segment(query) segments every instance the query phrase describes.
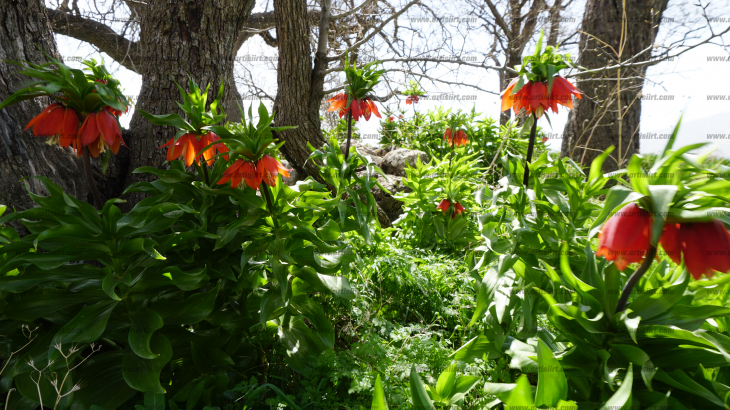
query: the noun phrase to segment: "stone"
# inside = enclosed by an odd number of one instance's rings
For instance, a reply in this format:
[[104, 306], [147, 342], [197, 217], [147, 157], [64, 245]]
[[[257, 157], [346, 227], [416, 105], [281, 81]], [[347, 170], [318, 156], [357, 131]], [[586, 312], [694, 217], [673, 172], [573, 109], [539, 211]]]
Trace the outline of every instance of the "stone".
[[416, 159], [419, 155], [422, 163], [427, 163], [431, 160], [426, 153], [422, 151], [402, 148], [397, 148], [384, 155], [381, 166], [382, 170], [387, 174], [401, 176], [406, 176], [405, 167], [406, 161], [411, 167], [415, 167], [416, 163]]

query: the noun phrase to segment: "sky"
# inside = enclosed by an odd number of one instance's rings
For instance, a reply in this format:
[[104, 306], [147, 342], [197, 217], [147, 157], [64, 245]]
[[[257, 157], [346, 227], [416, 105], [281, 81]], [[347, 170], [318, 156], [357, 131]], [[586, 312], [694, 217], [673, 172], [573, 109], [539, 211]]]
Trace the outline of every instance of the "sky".
[[[649, 68], [643, 91], [641, 122], [641, 152], [656, 152], [662, 150], [668, 134], [684, 112], [683, 123], [678, 140], [678, 146], [699, 142], [711, 142], [720, 146], [716, 154], [730, 158], [730, 84], [725, 78], [730, 71], [730, 53], [720, 44], [706, 44], [687, 52], [671, 61], [664, 61]], [[423, 99], [417, 106], [421, 112], [440, 106], [468, 111], [474, 106], [478, 112], [494, 117], [499, 116], [499, 96], [466, 87], [445, 86], [436, 83], [423, 86], [431, 97], [443, 93], [472, 97], [467, 102], [447, 98], [436, 101]], [[709, 29], [704, 26], [696, 10], [681, 2], [670, 0], [670, 6], [665, 15], [675, 19], [661, 23], [657, 44], [661, 46], [676, 40], [686, 32], [689, 20], [700, 29], [695, 33], [699, 39], [688, 40], [686, 44], [696, 44], [709, 35]], [[255, 73], [257, 86], [275, 93], [276, 73], [266, 66], [273, 67], [271, 62], [251, 63], [251, 57], [276, 56], [276, 50], [267, 46], [257, 36], [245, 43], [238, 53], [237, 68], [248, 67]], [[456, 73], [437, 66], [433, 72], [436, 78], [449, 79], [453, 75], [462, 81], [495, 91], [498, 82], [496, 72], [479, 69], [461, 69]], [[57, 34], [56, 38], [60, 53], [71, 67], [81, 67], [79, 62], [70, 61], [66, 56], [100, 57], [91, 46], [72, 38]], [[126, 95], [138, 95], [142, 77], [114, 63], [107, 55], [101, 55], [113, 73], [122, 83]], [[562, 131], [567, 118], [567, 112], [564, 108], [559, 114], [550, 114], [551, 125], [543, 119], [539, 124], [549, 136], [548, 146], [555, 151], [560, 149]], [[730, 4], [724, 4], [711, 10], [710, 16], [719, 19], [712, 24], [716, 32], [725, 29], [730, 23]], [[481, 49], [486, 38], [477, 31], [472, 31], [463, 43], [454, 45], [475, 54]], [[376, 134], [379, 126], [378, 121], [371, 120], [358, 125], [362, 134]], [[580, 0], [564, 15], [579, 23], [582, 12], [582, 4]], [[405, 108], [409, 117], [414, 107], [405, 105], [402, 97], [384, 104], [392, 108]], [[133, 110], [121, 118], [122, 126], [128, 126]], [[401, 39], [414, 48], [418, 48], [418, 39]], [[452, 29], [461, 33], [464, 25], [456, 21]], [[405, 17], [415, 19], [424, 15], [419, 10]], [[427, 22], [423, 24], [424, 33], [434, 29]], [[405, 77], [401, 76], [400, 89], [405, 89]], [[239, 83], [239, 90], [243, 95], [246, 91]], [[248, 100], [245, 105], [259, 102]], [[724, 37], [730, 41], [730, 34]], [[259, 6], [253, 11], [261, 11]], [[49, 7], [54, 6], [47, 0]], [[582, 90], [590, 94], [589, 89]]]

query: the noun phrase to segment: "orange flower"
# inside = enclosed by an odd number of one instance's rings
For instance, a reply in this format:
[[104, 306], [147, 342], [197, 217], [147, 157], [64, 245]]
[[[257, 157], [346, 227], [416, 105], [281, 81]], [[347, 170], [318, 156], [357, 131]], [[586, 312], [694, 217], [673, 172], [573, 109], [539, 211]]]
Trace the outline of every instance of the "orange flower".
[[[453, 141], [453, 145], [457, 146], [461, 146], [465, 145], [469, 142], [466, 134], [464, 130], [458, 130], [455, 134]], [[450, 128], [445, 131], [443, 138], [445, 140], [447, 140], [449, 145], [452, 145], [452, 138], [453, 132]]]
[[[368, 98], [360, 99], [360, 112], [365, 118], [365, 120], [369, 120], [371, 116], [371, 113], [376, 115], [378, 118], [382, 118], [374, 102]], [[354, 120], [357, 121], [357, 118], [353, 115]], [[353, 103], [354, 104], [359, 100], [354, 100]]]
[[[228, 148], [223, 143], [219, 143], [212, 146], [203, 152], [202, 151], [202, 155], [206, 160], [208, 165], [212, 165], [214, 161], [212, 158], [218, 153], [229, 152]], [[202, 149], [208, 145], [216, 141], [220, 140], [220, 137], [216, 134], [212, 132], [208, 132], [208, 133], [202, 136], [200, 140], [200, 149]], [[224, 155], [224, 159], [228, 160], [228, 155]], [[199, 152], [197, 156], [199, 158], [200, 154]]]
[[276, 159], [268, 155], [264, 155], [259, 161], [256, 168], [261, 175], [264, 182], [270, 186], [276, 186], [277, 176], [280, 173], [286, 177], [290, 177], [287, 169]]
[[553, 77], [553, 85], [549, 97], [552, 110], [556, 113], [558, 112], [556, 103], [573, 110], [572, 95], [579, 99], [582, 99], [580, 91], [570, 82], [566, 79], [560, 76]]
[[[95, 158], [101, 153], [105, 152], [108, 147], [113, 153], [117, 154], [121, 144], [127, 145], [123, 141], [117, 121], [111, 114], [104, 110], [96, 112], [88, 114], [81, 127], [78, 133], [83, 146], [88, 146], [91, 155]], [[77, 150], [77, 155], [81, 156], [80, 150]]]
[[229, 181], [231, 182], [231, 188], [237, 188], [240, 184], [243, 179], [248, 186], [255, 190], [259, 189], [262, 179], [262, 174], [257, 171], [256, 167], [252, 161], [244, 161], [240, 159], [234, 162], [224, 173], [221, 179], [216, 183], [219, 185], [224, 184]]
[[352, 117], [354, 121], [358, 121], [361, 115], [365, 117], [366, 121], [370, 119], [371, 114], [375, 114], [378, 118], [382, 118], [374, 102], [370, 98], [357, 99], [353, 99], [348, 109], [347, 105], [348, 95], [344, 93], [341, 93], [328, 100], [331, 104], [327, 111], [328, 112], [337, 111], [340, 118], [346, 115], [350, 110], [352, 113]]
[[159, 148], [169, 147], [166, 158], [169, 162], [183, 156], [187, 167], [191, 166], [194, 161], [199, 164], [199, 155], [195, 156], [203, 147], [197, 137], [192, 133], [186, 133], [176, 140], [172, 137], [167, 143]]
[[338, 111], [339, 118], [341, 118], [347, 113], [347, 109], [346, 109], [348, 97], [345, 93], [341, 93], [327, 100], [327, 102], [331, 103], [330, 107], [328, 108], [327, 112]]
[[458, 202], [456, 202], [454, 206], [455, 208], [454, 214], [452, 216], [452, 220], [456, 218], [456, 216], [462, 214], [465, 210], [462, 205]]
[[604, 225], [599, 234], [599, 246], [595, 256], [604, 256], [608, 261], [613, 261], [620, 271], [624, 271], [628, 264], [642, 261], [650, 244], [650, 237], [651, 217], [649, 212], [640, 208], [634, 202], [617, 211]]
[[444, 213], [448, 210], [451, 204], [449, 200], [447, 199], [442, 199], [436, 209], [439, 210], [440, 210]]
[[406, 103], [408, 105], [414, 104], [419, 102], [419, 97], [416, 95], [412, 95], [408, 97], [407, 96]]
[[661, 242], [663, 248], [674, 262], [679, 264], [683, 254], [686, 268], [695, 279], [699, 279], [703, 274], [709, 277], [716, 271], [724, 273], [730, 271], [730, 234], [721, 221], [715, 220], [710, 222], [698, 223], [667, 224], [662, 235]]
[[519, 80], [519, 78], [513, 79], [507, 87], [501, 94], [502, 101], [501, 110], [505, 111], [512, 108], [517, 115], [521, 109], [524, 109], [527, 114], [535, 113], [536, 117], [540, 118], [544, 112], [550, 109], [555, 113], [558, 113], [558, 104], [573, 109], [572, 96], [576, 96], [579, 100], [582, 98], [579, 91], [567, 80], [560, 76], [553, 77], [553, 86], [548, 95], [546, 82], [534, 82], [530, 81], [523, 86], [517, 93], [511, 94], [514, 88]]
[[28, 130], [31, 126], [35, 137], [41, 136], [58, 138], [59, 145], [66, 149], [71, 143], [77, 152], [81, 152], [81, 145], [78, 137], [79, 121], [78, 113], [74, 109], [66, 107], [59, 103], [53, 103], [47, 107], [27, 124], [24, 130]]

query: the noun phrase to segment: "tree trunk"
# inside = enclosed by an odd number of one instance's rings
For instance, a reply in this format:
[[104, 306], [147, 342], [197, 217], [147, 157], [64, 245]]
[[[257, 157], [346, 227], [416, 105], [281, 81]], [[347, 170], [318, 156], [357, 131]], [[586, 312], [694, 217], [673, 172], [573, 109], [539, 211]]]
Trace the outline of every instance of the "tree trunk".
[[[0, 110], [0, 194], [0, 204], [9, 206], [8, 213], [14, 209], [23, 210], [35, 207], [25, 187], [29, 186], [34, 194], [47, 195], [39, 180], [29, 178], [21, 182], [22, 178], [40, 175], [48, 177], [70, 194], [82, 199], [91, 201], [85, 180], [81, 177], [83, 173], [82, 161], [70, 149], [64, 149], [57, 145], [46, 145], [47, 138], [35, 138], [31, 131], [22, 131], [26, 124], [52, 102], [49, 98], [39, 98], [32, 100], [27, 100]], [[32, 79], [18, 73], [20, 67], [4, 62], [6, 60], [25, 60], [38, 64], [47, 62], [46, 58], [36, 46], [55, 58], [60, 59], [44, 7], [41, 0], [26, 0], [24, 1], [0, 1], [0, 13], [3, 17], [0, 21], [0, 101], [4, 100]], [[19, 224], [10, 224], [24, 233], [24, 228]]]
[[[313, 163], [304, 166], [310, 152], [307, 146], [308, 142], [318, 148], [326, 143], [321, 130], [321, 121], [319, 115], [319, 109], [321, 102], [321, 89], [322, 85], [313, 69], [310, 45], [310, 30], [306, 0], [274, 0], [274, 9], [279, 55], [277, 71], [277, 79], [278, 89], [274, 105], [276, 126], [298, 126], [298, 128], [284, 131], [277, 134], [285, 143], [282, 147], [282, 152], [291, 165], [304, 175], [319, 175]], [[319, 90], [312, 83], [319, 83]]]
[[[637, 98], [643, 86], [643, 80], [620, 80], [620, 100], [622, 121], [619, 120], [617, 83], [618, 71], [614, 70], [579, 77], [594, 80], [576, 84], [585, 95], [582, 100], [577, 100], [574, 108], [570, 113], [564, 131], [561, 153], [586, 166], [612, 144], [616, 149], [604, 164], [604, 171], [608, 172], [624, 167], [631, 156], [639, 151], [639, 124], [641, 113], [641, 101]], [[588, 0], [582, 23], [582, 32], [579, 43], [579, 64], [589, 69], [616, 64], [617, 56], [612, 50], [598, 42], [596, 38], [610, 45], [615, 50], [619, 50], [623, 9], [621, 3], [610, 0]], [[655, 0], [643, 2], [626, 1], [627, 29], [627, 39], [621, 60], [626, 60], [650, 46], [654, 41], [658, 27], [653, 27], [660, 20], [669, 0]], [[622, 69], [619, 77], [644, 77], [647, 66], [639, 68]], [[648, 52], [633, 61], [647, 61], [650, 56]]]
[[[233, 76], [234, 60], [241, 31], [254, 5], [255, 0], [197, 0], [184, 2], [168, 0], [164, 1], [148, 2], [141, 17], [139, 46], [141, 59], [136, 65], [144, 78], [136, 107], [152, 114], [182, 113], [176, 103], [180, 97], [175, 81], [188, 91], [188, 76], [192, 77], [201, 88], [211, 83], [208, 100], [212, 101], [216, 96], [221, 80], [226, 81], [223, 105], [228, 121], [240, 121], [238, 104], [242, 104]], [[166, 160], [166, 151], [158, 148], [175, 135], [176, 130], [168, 127], [156, 126], [135, 112], [130, 125], [131, 138], [127, 142], [131, 151], [129, 170], [124, 186], [142, 180], [148, 180], [148, 176], [130, 173], [135, 169], [142, 166], [161, 167]], [[132, 194], [127, 197], [129, 207], [144, 197], [139, 194]]]

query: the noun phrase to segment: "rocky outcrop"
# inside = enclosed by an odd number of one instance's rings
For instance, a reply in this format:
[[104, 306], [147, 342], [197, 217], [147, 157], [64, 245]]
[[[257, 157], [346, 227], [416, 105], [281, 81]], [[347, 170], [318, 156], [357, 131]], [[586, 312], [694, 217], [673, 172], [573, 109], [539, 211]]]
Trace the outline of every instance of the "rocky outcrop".
[[[402, 203], [392, 196], [398, 193], [412, 191], [405, 187], [402, 182], [405, 175], [405, 163], [415, 166], [416, 158], [420, 156], [422, 163], [427, 163], [430, 159], [425, 152], [390, 146], [382, 148], [365, 144], [359, 141], [352, 141], [350, 149], [354, 148], [361, 154], [369, 157], [374, 164], [383, 170], [387, 177], [376, 173], [377, 180], [389, 193], [385, 192], [376, 186], [372, 190], [373, 196], [378, 206], [378, 217], [382, 227], [387, 227], [402, 214]], [[291, 170], [289, 178], [283, 178], [284, 183], [291, 186], [301, 179], [295, 170]], [[355, 171], [360, 178], [366, 173], [364, 165]], [[345, 147], [345, 142], [341, 142], [340, 148], [344, 153]], [[282, 161], [283, 166], [292, 169], [286, 161]]]
[[415, 167], [416, 163], [416, 158], [420, 156], [421, 162], [426, 164], [430, 160], [427, 154], [423, 151], [413, 150], [402, 148], [397, 148], [387, 153], [383, 158], [381, 168], [385, 173], [398, 176], [405, 176], [405, 164], [408, 163], [411, 167]]

